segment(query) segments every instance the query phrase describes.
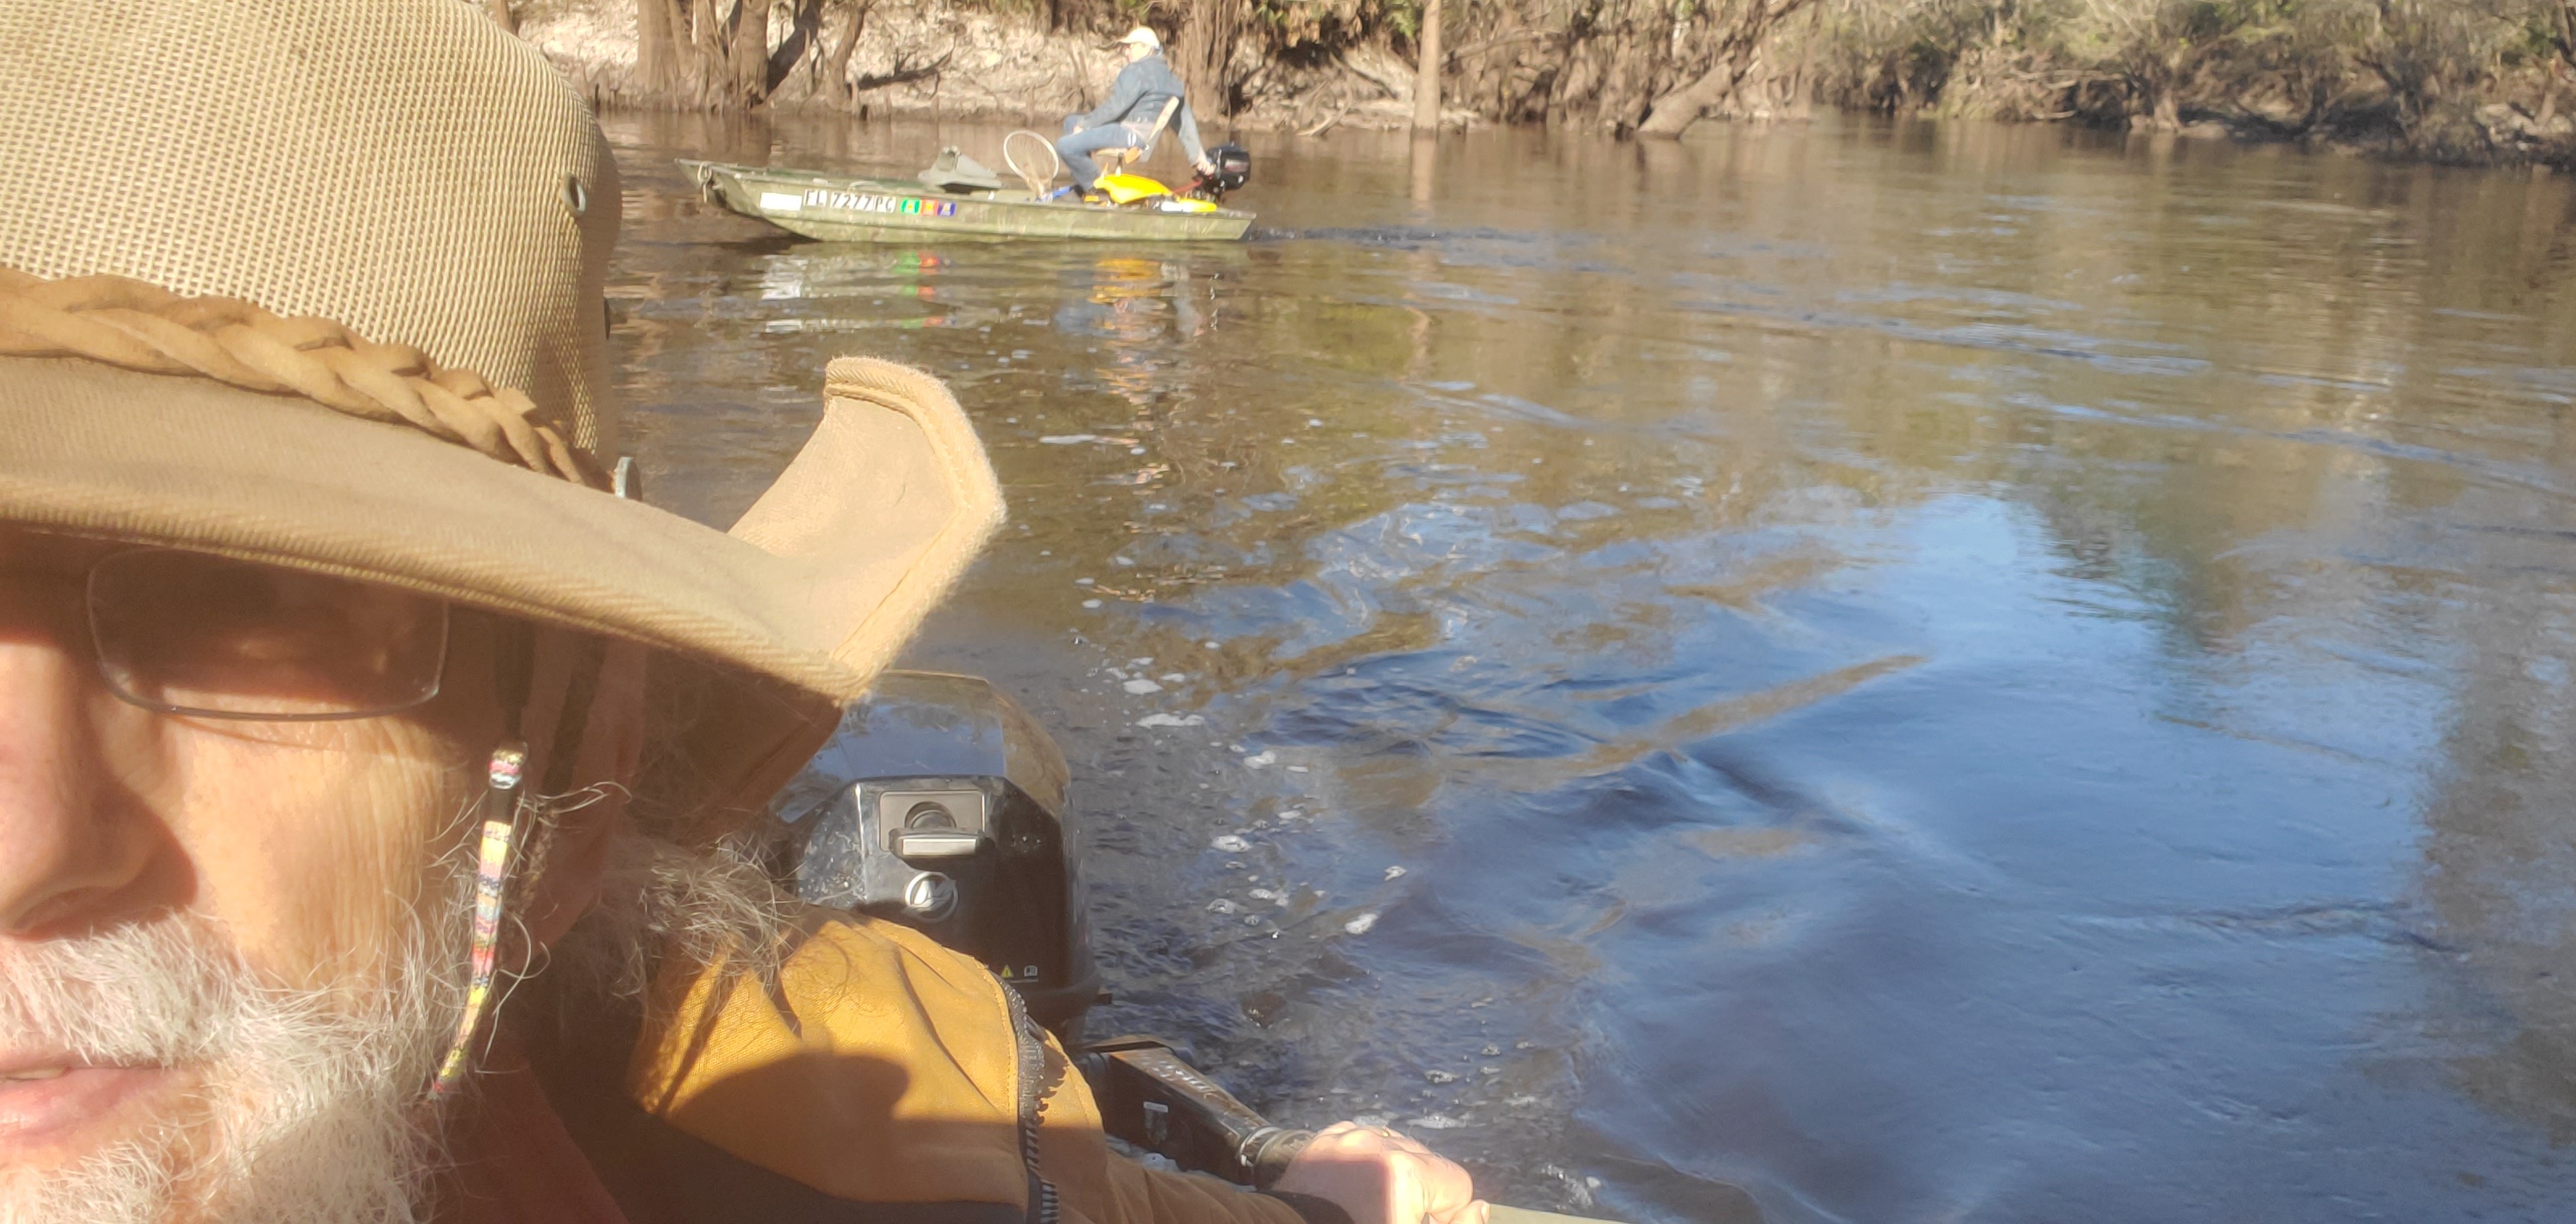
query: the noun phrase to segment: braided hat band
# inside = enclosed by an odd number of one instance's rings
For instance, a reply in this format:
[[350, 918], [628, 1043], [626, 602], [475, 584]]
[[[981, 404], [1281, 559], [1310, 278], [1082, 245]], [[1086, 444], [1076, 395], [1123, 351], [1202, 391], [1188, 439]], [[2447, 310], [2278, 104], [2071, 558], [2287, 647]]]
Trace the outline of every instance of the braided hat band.
[[249, 391], [302, 397], [351, 416], [406, 425], [498, 460], [593, 488], [607, 487], [596, 466], [551, 424], [532, 420], [537, 406], [524, 391], [491, 383], [473, 370], [441, 367], [417, 347], [372, 342], [327, 319], [283, 317], [239, 298], [183, 296], [143, 281], [105, 274], [48, 279], [0, 265], [0, 356], [83, 358], [142, 372], [203, 377]]

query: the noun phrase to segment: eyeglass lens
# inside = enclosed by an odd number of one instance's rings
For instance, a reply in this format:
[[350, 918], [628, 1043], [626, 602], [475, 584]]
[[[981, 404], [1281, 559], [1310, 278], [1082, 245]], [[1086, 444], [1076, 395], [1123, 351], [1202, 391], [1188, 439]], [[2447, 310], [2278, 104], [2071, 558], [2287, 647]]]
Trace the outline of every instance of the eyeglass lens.
[[366, 717], [417, 707], [437, 695], [448, 639], [449, 608], [444, 601], [359, 581], [266, 566], [198, 553], [152, 549], [110, 554], [91, 569], [87, 586], [88, 615], [102, 675], [118, 696], [134, 704], [167, 712], [239, 719], [312, 720]]

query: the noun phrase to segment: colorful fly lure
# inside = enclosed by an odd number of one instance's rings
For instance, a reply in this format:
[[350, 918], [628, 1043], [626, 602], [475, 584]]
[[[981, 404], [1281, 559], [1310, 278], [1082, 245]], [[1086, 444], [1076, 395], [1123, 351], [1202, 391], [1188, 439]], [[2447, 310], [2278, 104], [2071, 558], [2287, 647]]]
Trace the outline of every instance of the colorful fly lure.
[[495, 749], [489, 768], [489, 800], [500, 812], [484, 821], [477, 868], [468, 991], [456, 1038], [440, 1067], [429, 1094], [433, 1102], [449, 1097], [463, 1078], [474, 1039], [489, 1005], [497, 966], [500, 924], [513, 848], [517, 836], [518, 790], [525, 772], [526, 745], [512, 742]]

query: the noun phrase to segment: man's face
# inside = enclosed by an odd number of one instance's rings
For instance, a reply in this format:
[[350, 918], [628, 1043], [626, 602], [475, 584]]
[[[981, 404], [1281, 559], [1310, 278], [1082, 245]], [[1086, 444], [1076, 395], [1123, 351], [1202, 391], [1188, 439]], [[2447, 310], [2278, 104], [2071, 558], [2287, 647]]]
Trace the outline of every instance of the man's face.
[[[241, 1197], [224, 1180], [261, 1174], [248, 1133], [287, 1126], [289, 1097], [326, 1125], [384, 1125], [389, 1103], [411, 1099], [453, 1013], [418, 999], [455, 971], [449, 921], [467, 809], [495, 731], [488, 645], [471, 618], [457, 618], [438, 699], [405, 713], [340, 721], [260, 722], [158, 713], [121, 700], [103, 676], [86, 584], [94, 564], [120, 547], [0, 527], [0, 1220], [38, 1217], [42, 1198], [91, 1177], [146, 1215], [165, 1202], [217, 1208]], [[306, 1164], [349, 1163], [308, 1141], [268, 1136], [264, 1150], [301, 1150]], [[313, 1106], [315, 1094], [375, 1101], [369, 1107]], [[277, 1084], [302, 1072], [335, 1086]]]
[[1126, 60], [1131, 63], [1139, 61], [1155, 53], [1155, 48], [1141, 42], [1132, 42], [1124, 44]]

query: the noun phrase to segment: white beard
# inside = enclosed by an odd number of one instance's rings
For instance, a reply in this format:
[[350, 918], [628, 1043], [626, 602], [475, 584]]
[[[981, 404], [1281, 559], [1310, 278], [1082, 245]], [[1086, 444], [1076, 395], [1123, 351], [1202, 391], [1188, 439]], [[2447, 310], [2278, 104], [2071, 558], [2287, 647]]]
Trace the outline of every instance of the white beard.
[[0, 1045], [65, 1046], [91, 1063], [187, 1067], [203, 1072], [185, 1124], [166, 1124], [41, 1176], [0, 1174], [0, 1224], [155, 1224], [178, 1217], [272, 1224], [410, 1224], [425, 1214], [426, 1188], [439, 1151], [417, 1107], [454, 1033], [462, 996], [463, 924], [411, 932], [371, 983], [315, 990], [288, 990], [262, 984], [210, 923], [174, 915], [85, 937], [24, 944], [0, 958]]

